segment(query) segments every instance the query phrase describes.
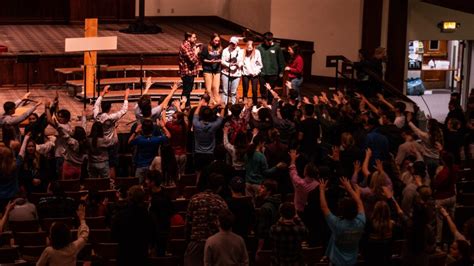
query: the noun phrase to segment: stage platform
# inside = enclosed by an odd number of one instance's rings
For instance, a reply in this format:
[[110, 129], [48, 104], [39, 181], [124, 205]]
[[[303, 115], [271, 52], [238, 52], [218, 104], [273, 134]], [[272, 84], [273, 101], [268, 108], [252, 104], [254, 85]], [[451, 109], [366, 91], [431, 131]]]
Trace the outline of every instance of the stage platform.
[[[8, 46], [8, 52], [0, 54], [0, 86], [14, 86], [26, 84], [26, 63], [17, 63], [18, 56], [31, 55], [38, 56], [38, 62], [30, 63], [30, 84], [51, 85], [64, 84], [66, 77], [55, 72], [55, 68], [79, 67], [83, 61], [82, 53], [64, 53], [64, 38], [83, 37], [84, 33], [83, 25], [0, 25], [0, 45]], [[198, 42], [207, 43], [212, 33], [216, 32], [223, 35], [230, 35], [243, 33], [239, 27], [226, 22], [218, 18], [176, 18], [159, 20], [159, 24], [163, 29], [163, 33], [154, 35], [131, 35], [122, 33], [117, 30], [127, 27], [127, 24], [103, 24], [99, 26], [99, 36], [118, 36], [118, 49], [114, 51], [106, 51], [98, 53], [98, 63], [108, 65], [177, 65], [177, 52], [182, 41], [184, 32], [189, 31], [197, 32]], [[167, 76], [176, 75], [175, 70], [162, 73]], [[129, 76], [139, 74], [131, 72]], [[113, 78], [114, 73], [109, 73]]]

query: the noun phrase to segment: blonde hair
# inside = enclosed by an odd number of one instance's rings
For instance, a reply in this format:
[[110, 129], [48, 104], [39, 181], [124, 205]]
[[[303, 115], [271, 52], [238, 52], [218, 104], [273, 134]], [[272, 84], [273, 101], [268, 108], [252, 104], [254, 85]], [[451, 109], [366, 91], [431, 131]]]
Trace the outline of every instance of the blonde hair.
[[371, 237], [377, 239], [386, 239], [392, 237], [392, 232], [393, 224], [391, 218], [390, 209], [388, 205], [385, 201], [378, 201], [375, 205], [372, 213], [371, 220], [373, 228], [373, 232]]
[[250, 46], [253, 48], [251, 52], [250, 51], [250, 55], [249, 52], [246, 48], [245, 51], [245, 56], [250, 56], [251, 59], [253, 59], [255, 55], [256, 51], [256, 49], [254, 45], [252, 44], [255, 43], [251, 40], [250, 39], [247, 43], [247, 47]]
[[3, 177], [7, 177], [11, 175], [16, 169], [16, 161], [12, 150], [6, 146], [2, 143], [0, 145], [0, 170], [2, 174]]
[[346, 147], [349, 147], [354, 145], [355, 143], [354, 139], [351, 133], [347, 132], [345, 132], [341, 134], [341, 144]]
[[389, 178], [388, 176], [385, 172], [375, 171], [372, 175], [369, 186], [373, 193], [380, 195], [382, 194], [382, 187], [387, 185], [387, 181], [385, 181]]

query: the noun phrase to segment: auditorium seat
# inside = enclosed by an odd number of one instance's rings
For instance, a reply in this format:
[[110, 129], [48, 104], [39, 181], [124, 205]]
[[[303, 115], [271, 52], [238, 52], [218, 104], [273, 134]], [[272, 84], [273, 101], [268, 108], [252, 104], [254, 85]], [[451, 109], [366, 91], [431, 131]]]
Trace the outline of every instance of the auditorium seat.
[[474, 193], [474, 181], [458, 181], [456, 184], [457, 193], [459, 194], [464, 193]]
[[459, 205], [468, 206], [474, 206], [474, 193], [458, 193], [457, 195], [457, 199], [456, 203]]
[[24, 246], [20, 247], [21, 258], [33, 264], [37, 262], [42, 253], [46, 247], [46, 245], [39, 245], [37, 246]]
[[446, 258], [447, 258], [447, 254], [443, 252], [439, 252], [441, 253], [436, 253], [429, 256], [429, 265], [432, 266], [445, 266]]
[[178, 196], [178, 190], [176, 186], [171, 186], [173, 187], [162, 187], [163, 191], [171, 200], [175, 200]]
[[42, 198], [50, 197], [54, 195], [51, 193], [31, 193], [28, 197], [29, 201], [37, 206], [41, 199]]
[[61, 222], [67, 225], [70, 229], [74, 228], [74, 224], [75, 218], [73, 217], [65, 217], [61, 218], [45, 218], [41, 220], [41, 226], [44, 232], [49, 232], [51, 225], [55, 222]]
[[324, 255], [325, 251], [323, 247], [305, 247], [302, 249], [303, 257], [305, 265], [311, 266], [312, 265], [316, 265], [321, 259]]
[[193, 196], [199, 192], [197, 186], [185, 186], [182, 194], [185, 199], [189, 199]]
[[86, 196], [89, 193], [86, 191], [66, 191], [65, 194], [66, 196], [71, 198], [74, 199], [75, 202], [78, 203], [84, 200]]
[[458, 228], [463, 228], [463, 224], [469, 219], [472, 218], [472, 214], [474, 213], [474, 206], [457, 206], [455, 210], [455, 218], [454, 220]]
[[90, 229], [105, 229], [106, 227], [106, 217], [105, 216], [101, 216], [97, 217], [85, 217], [86, 223]]
[[40, 228], [39, 227], [39, 222], [36, 220], [32, 220], [30, 221], [13, 221], [9, 222], [9, 227], [11, 231], [16, 232], [38, 232]]
[[117, 258], [118, 252], [118, 244], [116, 243], [98, 243], [94, 245], [94, 248], [93, 248], [96, 254], [101, 257], [108, 260], [114, 260]]
[[40, 231], [38, 232], [18, 232], [14, 233], [14, 239], [15, 245], [17, 245], [21, 247], [26, 246], [45, 246], [47, 243], [47, 239], [48, 235], [46, 231]]
[[177, 185], [179, 190], [182, 191], [183, 191], [184, 187], [189, 186], [196, 186], [197, 184], [197, 175], [195, 174], [184, 174], [186, 175], [182, 175], [179, 180]]
[[7, 247], [11, 246], [12, 242], [13, 236], [12, 232], [4, 232], [0, 233], [0, 247]]
[[17, 248], [15, 247], [3, 247], [5, 248], [0, 248], [0, 264], [14, 264], [16, 259], [17, 261], [19, 258], [19, 252]]
[[109, 202], [115, 202], [117, 199], [117, 192], [118, 191], [109, 189], [107, 190], [100, 190], [97, 192], [100, 197], [104, 199], [107, 198]]
[[176, 211], [176, 212], [181, 213], [186, 213], [189, 202], [189, 200], [187, 199], [179, 199], [177, 200], [173, 200], [173, 205]]
[[114, 243], [113, 239], [112, 241], [112, 237], [111, 230], [109, 229], [90, 229], [89, 235], [88, 242], [93, 244], [102, 243]]
[[185, 239], [185, 226], [183, 225], [181, 226], [171, 226], [170, 229], [169, 239]]
[[83, 185], [85, 190], [89, 190], [93, 189], [98, 190], [106, 190], [110, 189], [110, 179], [108, 178], [88, 178], [83, 180]]
[[73, 180], [58, 180], [59, 183], [62, 190], [67, 192], [71, 191], [75, 192], [80, 190], [80, 179], [75, 179]]
[[124, 188], [128, 190], [131, 186], [138, 185], [139, 183], [139, 179], [135, 177], [119, 177], [114, 180], [114, 186]]
[[175, 256], [167, 256], [163, 257], [150, 257], [149, 260], [149, 265], [154, 266], [173, 266], [180, 265], [179, 260], [179, 258]]
[[168, 243], [168, 249], [171, 254], [180, 258], [183, 258], [185, 251], [187, 247], [187, 244], [185, 239], [170, 239], [170, 241]]

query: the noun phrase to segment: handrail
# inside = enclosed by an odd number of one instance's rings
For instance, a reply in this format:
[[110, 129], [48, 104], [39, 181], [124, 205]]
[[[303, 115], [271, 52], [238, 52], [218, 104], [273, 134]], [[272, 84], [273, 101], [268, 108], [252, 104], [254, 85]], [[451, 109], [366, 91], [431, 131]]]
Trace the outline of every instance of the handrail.
[[[326, 67], [334, 67], [336, 70], [336, 89], [338, 86], [340, 77], [345, 78], [343, 79], [348, 80], [353, 84], [354, 82], [354, 73], [355, 71], [354, 62], [341, 55], [336, 55], [332, 56], [326, 56]], [[384, 86], [384, 90], [390, 94], [397, 97], [416, 105], [416, 103], [404, 94], [396, 87], [390, 83], [384, 80], [371, 70], [366, 67], [361, 67], [360, 71], [361, 70], [371, 78]], [[351, 76], [347, 76], [347, 73], [351, 73]]]

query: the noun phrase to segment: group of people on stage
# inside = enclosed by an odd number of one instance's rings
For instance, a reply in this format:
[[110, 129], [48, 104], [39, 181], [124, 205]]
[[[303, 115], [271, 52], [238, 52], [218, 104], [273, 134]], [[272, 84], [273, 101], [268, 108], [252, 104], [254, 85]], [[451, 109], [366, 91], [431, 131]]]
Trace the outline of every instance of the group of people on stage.
[[185, 32], [184, 39], [179, 51], [179, 70], [183, 83], [183, 96], [188, 98], [194, 86], [194, 78], [198, 75], [201, 65], [203, 73], [207, 92], [210, 96], [213, 103], [222, 102], [233, 104], [237, 102], [237, 89], [242, 79], [243, 95], [243, 102], [248, 96], [249, 89], [251, 86], [252, 102], [257, 105], [258, 86], [262, 98], [272, 101], [272, 95], [268, 93], [265, 84], [270, 84], [272, 90], [285, 72], [292, 87], [298, 94], [298, 99], [301, 99], [301, 85], [303, 81], [303, 61], [298, 44], [293, 44], [286, 48], [290, 57], [287, 63], [282, 50], [279, 44], [274, 42], [272, 33], [268, 32], [263, 35], [265, 41], [256, 47], [253, 40], [246, 39], [244, 48], [240, 47], [240, 38], [234, 36], [230, 38], [228, 47], [224, 48], [221, 43], [221, 38], [217, 33], [213, 33], [207, 46], [197, 42], [197, 37], [195, 33]]

